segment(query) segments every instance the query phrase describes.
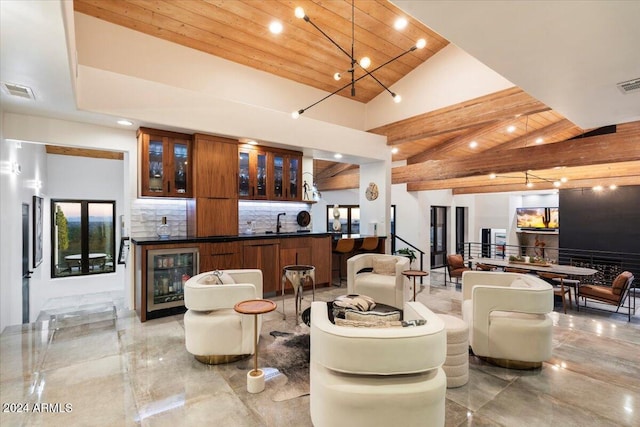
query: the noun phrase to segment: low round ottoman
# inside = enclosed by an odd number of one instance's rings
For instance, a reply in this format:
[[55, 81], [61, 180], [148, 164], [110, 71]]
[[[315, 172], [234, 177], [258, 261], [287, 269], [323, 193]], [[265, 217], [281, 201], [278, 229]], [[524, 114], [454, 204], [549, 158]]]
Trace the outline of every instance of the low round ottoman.
[[442, 367], [447, 377], [447, 388], [453, 388], [465, 385], [468, 381], [469, 376], [468, 372], [469, 356], [469, 351], [468, 326], [466, 322], [459, 318], [453, 316], [442, 314], [437, 314], [444, 321], [447, 339], [447, 350], [445, 363]]

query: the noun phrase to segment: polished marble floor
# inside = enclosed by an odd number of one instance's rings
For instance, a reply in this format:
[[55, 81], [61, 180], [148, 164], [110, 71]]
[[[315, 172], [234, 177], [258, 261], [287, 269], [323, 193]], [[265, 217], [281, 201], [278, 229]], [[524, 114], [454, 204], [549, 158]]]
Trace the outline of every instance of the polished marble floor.
[[[226, 365], [208, 366], [198, 362], [185, 351], [182, 315], [140, 323], [132, 312], [123, 310], [120, 296], [108, 293], [51, 301], [35, 324], [6, 328], [0, 336], [0, 395], [3, 407], [0, 419], [1, 426], [202, 426], [311, 426], [308, 395], [279, 401], [274, 393], [284, 381], [281, 374], [267, 381], [266, 390], [259, 394], [246, 393], [247, 360]], [[518, 371], [495, 367], [470, 356], [470, 382], [463, 387], [446, 390], [446, 426], [640, 426], [640, 317], [636, 315], [629, 324], [625, 316], [592, 311], [572, 311], [565, 315], [558, 304], [554, 313], [554, 356], [538, 370]], [[418, 290], [417, 299], [436, 312], [460, 315], [460, 287], [443, 281], [445, 275], [435, 270]], [[265, 315], [260, 344], [261, 349], [275, 340], [268, 332], [296, 329], [292, 300], [286, 300], [287, 320], [277, 311]], [[317, 290], [315, 299], [328, 300], [347, 291], [344, 286]]]

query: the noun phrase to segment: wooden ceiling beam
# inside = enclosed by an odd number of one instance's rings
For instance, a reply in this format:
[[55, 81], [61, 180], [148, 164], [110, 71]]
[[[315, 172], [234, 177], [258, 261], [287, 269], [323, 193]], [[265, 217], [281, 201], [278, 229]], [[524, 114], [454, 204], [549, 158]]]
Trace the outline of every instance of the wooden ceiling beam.
[[596, 186], [602, 186], [605, 190], [609, 185], [621, 186], [640, 185], [640, 176], [631, 176], [629, 177], [605, 178], [599, 178], [570, 181], [569, 183], [563, 184], [561, 188], [556, 188], [550, 183], [541, 183], [537, 184], [531, 189], [527, 188], [522, 184], [492, 185], [472, 187], [463, 187], [452, 189], [453, 195], [488, 193], [522, 191], [531, 191], [550, 190], [554, 189], [558, 190], [579, 189], [591, 189]]
[[46, 154], [52, 154], [83, 157], [116, 160], [123, 160], [124, 156], [122, 152], [117, 152], [111, 151], [80, 148], [46, 145]]
[[327, 168], [316, 174], [316, 180], [326, 179], [340, 174], [350, 169], [358, 168], [358, 165], [354, 165], [346, 163], [337, 163]]
[[469, 157], [446, 160], [435, 160], [394, 168], [392, 174], [392, 183], [405, 183], [465, 177], [481, 174], [519, 172], [530, 170], [541, 170], [562, 166], [567, 167], [640, 160], [640, 121], [618, 125], [616, 133], [596, 136], [557, 143], [529, 147], [516, 150], [505, 150], [498, 153], [484, 152]]
[[491, 124], [461, 135], [424, 151], [407, 159], [407, 164], [421, 163], [428, 160], [434, 160], [443, 159], [452, 152], [462, 147], [467, 146], [471, 141], [480, 137], [497, 131], [507, 126], [512, 120], [511, 119], [504, 121], [496, 121]]
[[[575, 182], [593, 181], [609, 179], [625, 181], [629, 178], [640, 179], [640, 161], [584, 166], [569, 168], [541, 170], [531, 171], [531, 180], [538, 188], [538, 184], [545, 185], [549, 184], [547, 188], [552, 188], [551, 183], [564, 177], [568, 180], [561, 187], [575, 186]], [[421, 191], [481, 187], [489, 187], [497, 189], [493, 191], [507, 191], [503, 188], [512, 188], [508, 191], [523, 191], [525, 183], [525, 173], [518, 172], [506, 177], [499, 176], [491, 180], [488, 175], [479, 175], [470, 177], [428, 181], [407, 184], [407, 191]], [[537, 178], [550, 181], [545, 182]]]
[[552, 139], [554, 135], [578, 127], [567, 119], [563, 119], [543, 128], [534, 131], [516, 138], [512, 140], [487, 150], [492, 152], [520, 148], [524, 148], [528, 145], [530, 146], [534, 145], [537, 138]]
[[360, 175], [358, 170], [358, 173], [343, 174], [328, 178], [319, 179], [316, 181], [316, 185], [319, 191], [323, 191], [340, 190], [357, 188], [359, 187]]
[[426, 138], [432, 136], [457, 130], [469, 128], [480, 125], [488, 125], [498, 120], [504, 120], [525, 114], [532, 114], [549, 110], [549, 107], [533, 98], [519, 88], [515, 87], [488, 95], [416, 116], [369, 130], [370, 132], [387, 136], [387, 145], [394, 145]]

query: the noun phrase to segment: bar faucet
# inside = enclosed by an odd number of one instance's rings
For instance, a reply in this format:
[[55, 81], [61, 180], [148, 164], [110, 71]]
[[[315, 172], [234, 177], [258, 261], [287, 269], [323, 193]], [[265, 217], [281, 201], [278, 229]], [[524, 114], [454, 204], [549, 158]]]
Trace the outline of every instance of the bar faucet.
[[280, 221], [280, 216], [286, 216], [286, 212], [282, 212], [277, 214], [277, 218], [276, 233], [280, 233], [280, 231], [282, 227], [281, 220]]

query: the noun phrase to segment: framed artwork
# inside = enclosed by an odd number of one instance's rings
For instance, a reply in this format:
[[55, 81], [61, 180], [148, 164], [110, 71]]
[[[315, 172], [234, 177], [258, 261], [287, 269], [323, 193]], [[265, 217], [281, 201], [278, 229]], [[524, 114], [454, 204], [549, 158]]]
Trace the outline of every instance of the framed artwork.
[[118, 260], [118, 264], [122, 264], [126, 265], [126, 261], [128, 257], [130, 244], [129, 241], [129, 237], [122, 237], [120, 243], [119, 253]]
[[33, 266], [34, 268], [40, 265], [43, 259], [43, 198], [37, 196], [33, 196]]

